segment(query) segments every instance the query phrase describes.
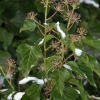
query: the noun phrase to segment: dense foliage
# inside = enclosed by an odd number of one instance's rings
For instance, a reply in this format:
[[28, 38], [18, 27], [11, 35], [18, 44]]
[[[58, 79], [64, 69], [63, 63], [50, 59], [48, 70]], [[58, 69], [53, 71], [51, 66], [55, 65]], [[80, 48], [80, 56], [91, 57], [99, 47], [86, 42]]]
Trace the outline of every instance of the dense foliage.
[[[100, 27], [100, 20], [99, 16], [100, 14], [99, 9], [92, 5], [89, 5], [84, 3], [80, 4], [78, 0], [19, 0], [1, 0], [0, 3], [0, 75], [1, 73], [0, 80], [0, 100], [10, 100], [14, 98], [22, 96], [21, 100], [91, 100], [96, 99], [100, 100], [99, 95], [100, 97], [100, 80], [99, 82], [100, 76], [100, 69], [99, 65], [100, 57], [100, 41], [99, 36], [100, 30], [99, 25]], [[94, 2], [100, 3], [100, 0]], [[11, 94], [13, 95], [8, 95]], [[19, 100], [21, 99], [16, 99]]]

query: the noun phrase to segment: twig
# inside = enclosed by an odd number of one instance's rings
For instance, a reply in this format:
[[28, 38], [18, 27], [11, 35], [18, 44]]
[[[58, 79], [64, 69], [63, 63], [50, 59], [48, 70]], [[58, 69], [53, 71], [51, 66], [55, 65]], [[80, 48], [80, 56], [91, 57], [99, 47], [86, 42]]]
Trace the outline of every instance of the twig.
[[88, 95], [89, 98], [97, 100], [100, 100], [100, 97], [97, 97], [93, 95], [89, 96], [91, 95]]
[[48, 20], [52, 18], [53, 16], [54, 18], [54, 15], [58, 12], [56, 11], [52, 16], [47, 19]]

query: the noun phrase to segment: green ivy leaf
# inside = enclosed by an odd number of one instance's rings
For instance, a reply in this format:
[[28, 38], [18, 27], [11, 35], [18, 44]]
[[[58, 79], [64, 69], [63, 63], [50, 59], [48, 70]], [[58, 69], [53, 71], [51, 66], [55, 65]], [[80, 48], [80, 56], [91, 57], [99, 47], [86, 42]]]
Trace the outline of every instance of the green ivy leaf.
[[40, 100], [40, 95], [42, 86], [37, 84], [34, 84], [30, 86], [26, 91], [27, 95], [29, 96], [30, 100]]
[[79, 95], [76, 90], [72, 87], [67, 86], [67, 88], [65, 90], [64, 88], [63, 95], [60, 95], [57, 89], [55, 88], [52, 89], [51, 96], [52, 100], [76, 100], [79, 96]]
[[42, 53], [40, 47], [38, 46], [33, 46], [26, 44], [23, 44], [19, 45], [19, 46], [17, 50], [17, 51], [22, 57], [22, 59], [20, 63], [20, 70], [22, 71], [23, 75], [26, 75], [24, 76], [28, 75], [29, 71], [30, 73], [31, 67], [31, 66], [36, 64], [38, 60], [38, 59], [42, 57]]
[[85, 57], [81, 57], [81, 61], [83, 62], [89, 67], [100, 77], [100, 71], [99, 67], [98, 62], [92, 55], [86, 55]]
[[80, 96], [79, 95], [76, 90], [72, 87], [66, 87], [68, 88], [64, 90], [64, 96], [65, 100], [78, 100], [76, 99]]
[[54, 71], [53, 71], [52, 75], [52, 79], [54, 79], [55, 80], [57, 89], [62, 96], [64, 88], [64, 83], [66, 79], [67, 81], [70, 77], [70, 73], [67, 69], [63, 68], [59, 68], [61, 69], [58, 69]]
[[90, 68], [85, 64], [82, 62], [81, 61], [78, 65], [80, 66], [80, 70], [85, 73], [85, 74], [87, 78], [87, 79], [92, 86], [96, 87], [96, 86], [93, 76], [93, 71], [90, 69], [92, 68]]
[[76, 62], [72, 61], [68, 61], [67, 64], [73, 69], [71, 70], [77, 73], [77, 74], [83, 77], [84, 75], [84, 74], [79, 68], [79, 67]]
[[51, 98], [53, 98], [50, 100], [64, 100], [64, 97], [60, 95], [59, 91], [54, 87], [51, 92], [50, 97]]
[[46, 36], [46, 42], [47, 42], [56, 36], [53, 35], [51, 34], [47, 35]]
[[84, 43], [100, 51], [100, 39], [95, 37], [90, 36], [92, 37], [84, 37], [82, 38], [83, 42]]
[[30, 100], [30, 98], [28, 97], [26, 93], [22, 96], [21, 100]]
[[78, 89], [80, 92], [80, 94], [82, 98], [82, 100], [88, 100], [87, 95], [85, 92], [85, 91], [81, 83], [79, 83], [79, 81], [77, 79], [73, 78], [68, 81], [70, 84], [76, 85]]
[[20, 30], [20, 32], [24, 31], [25, 30], [34, 31], [34, 30], [36, 27], [36, 25], [34, 21], [29, 19], [27, 20], [25, 20], [23, 25]]
[[12, 42], [13, 36], [13, 34], [11, 33], [9, 33], [5, 30], [0, 29], [1, 33], [0, 31], [0, 41], [3, 42], [3, 47], [6, 51], [8, 47]]

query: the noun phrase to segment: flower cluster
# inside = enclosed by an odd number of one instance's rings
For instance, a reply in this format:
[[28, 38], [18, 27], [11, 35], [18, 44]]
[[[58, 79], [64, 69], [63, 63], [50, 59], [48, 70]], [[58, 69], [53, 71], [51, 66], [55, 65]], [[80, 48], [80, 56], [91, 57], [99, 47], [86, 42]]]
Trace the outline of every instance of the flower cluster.
[[77, 13], [72, 11], [73, 10], [68, 10], [70, 11], [67, 11], [64, 15], [65, 20], [69, 20], [70, 18], [71, 23], [77, 23], [78, 25], [79, 21], [81, 21], [80, 19], [81, 17], [81, 15]]
[[15, 72], [16, 65], [16, 61], [14, 59], [10, 58], [10, 60], [9, 58], [5, 64], [7, 65], [7, 69], [6, 70], [7, 74], [11, 74]]
[[26, 19], [34, 20], [35, 16], [37, 16], [37, 13], [36, 13], [32, 11], [32, 12], [27, 13], [27, 15]]
[[80, 36], [86, 35], [87, 32], [85, 28], [83, 27], [79, 28], [77, 28], [77, 34], [78, 32]]

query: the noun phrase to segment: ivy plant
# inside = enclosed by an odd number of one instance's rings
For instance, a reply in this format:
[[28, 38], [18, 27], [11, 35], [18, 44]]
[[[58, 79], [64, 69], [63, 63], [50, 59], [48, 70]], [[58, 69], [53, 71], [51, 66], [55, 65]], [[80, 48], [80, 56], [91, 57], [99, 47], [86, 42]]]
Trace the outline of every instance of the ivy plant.
[[[17, 52], [16, 57], [17, 55], [17, 63], [16, 61], [12, 59], [8, 59], [6, 63], [8, 66], [6, 69], [7, 76], [4, 70], [3, 71], [3, 67], [0, 67], [1, 72], [9, 85], [8, 89], [2, 90], [1, 91], [3, 94], [5, 91], [6, 95], [3, 97], [9, 100], [64, 100], [91, 100], [100, 98], [95, 96], [91, 96], [84, 86], [84, 85], [87, 81], [92, 87], [97, 88], [97, 86], [94, 79], [94, 74], [98, 77], [100, 77], [100, 70], [98, 61], [96, 59], [93, 55], [87, 53], [84, 45], [88, 45], [98, 50], [100, 50], [99, 43], [100, 45], [100, 39], [96, 37], [87, 35], [88, 31], [84, 27], [80, 27], [82, 22], [81, 18], [81, 14], [78, 13], [78, 9], [80, 5], [80, 4], [79, 0], [62, 0], [58, 1], [52, 0], [40, 0], [42, 1], [37, 1], [39, 6], [43, 10], [42, 14], [37, 12], [32, 11], [28, 13], [27, 14], [26, 18], [21, 28], [20, 29], [20, 34], [24, 34], [28, 32], [31, 32], [31, 37], [29, 37], [22, 42], [18, 47], [16, 51]], [[18, 65], [17, 73], [19, 74], [18, 77], [18, 88], [17, 92], [15, 86], [13, 86], [14, 82], [12, 83], [11, 77], [12, 73], [14, 73], [16, 67], [15, 63], [19, 64]], [[4, 41], [3, 46], [6, 51], [8, 45], [11, 44], [6, 41]], [[11, 35], [11, 39], [6, 34], [7, 38], [11, 40], [9, 42], [11, 42], [13, 37], [12, 33], [8, 34]], [[2, 41], [6, 38], [2, 36], [0, 39]], [[6, 54], [7, 58], [9, 58], [10, 54]], [[40, 18], [39, 20], [38, 16], [42, 17]], [[10, 76], [10, 78], [7, 77]], [[42, 21], [41, 18], [43, 19]], [[2, 33], [3, 35], [3, 30]]]

